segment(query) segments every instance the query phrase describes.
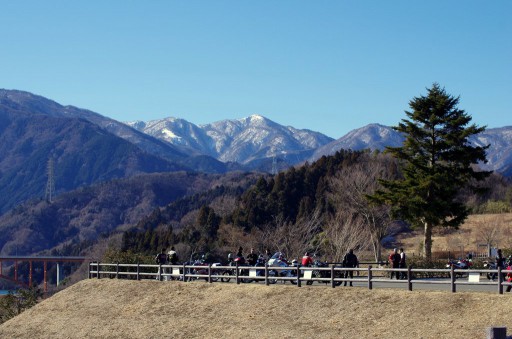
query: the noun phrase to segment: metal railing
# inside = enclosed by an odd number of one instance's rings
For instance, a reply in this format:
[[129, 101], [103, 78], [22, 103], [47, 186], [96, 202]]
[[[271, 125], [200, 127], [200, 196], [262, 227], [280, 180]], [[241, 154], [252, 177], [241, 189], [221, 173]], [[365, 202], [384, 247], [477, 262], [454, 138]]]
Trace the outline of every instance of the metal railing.
[[[322, 282], [334, 288], [344, 283], [350, 283], [357, 282], [366, 284], [369, 290], [373, 289], [373, 284], [381, 282], [396, 284], [406, 284], [409, 291], [413, 291], [413, 284], [427, 284], [450, 285], [451, 292], [455, 294], [458, 285], [495, 285], [498, 293], [503, 295], [503, 287], [512, 285], [504, 280], [504, 275], [512, 271], [499, 268], [495, 270], [485, 269], [455, 269], [452, 265], [451, 269], [424, 269], [408, 267], [409, 268], [375, 268], [370, 265], [366, 268], [328, 267], [282, 266], [214, 266], [210, 264], [202, 266], [185, 264], [179, 265], [133, 264], [90, 262], [88, 275], [90, 279], [110, 278], [125, 279], [134, 279], [138, 280], [150, 278], [160, 280], [173, 280], [188, 281], [203, 279], [210, 283], [233, 280], [238, 284], [251, 281], [262, 281], [267, 285], [274, 284], [279, 281], [284, 282], [289, 281], [299, 287], [304, 283]], [[482, 274], [496, 274], [498, 281], [483, 281], [461, 280], [461, 275], [478, 276]], [[438, 273], [449, 276], [449, 280], [419, 279], [414, 276], [422, 273]], [[403, 274], [403, 279], [392, 280], [386, 277], [392, 272]], [[355, 278], [349, 278], [347, 272], [353, 271]]]

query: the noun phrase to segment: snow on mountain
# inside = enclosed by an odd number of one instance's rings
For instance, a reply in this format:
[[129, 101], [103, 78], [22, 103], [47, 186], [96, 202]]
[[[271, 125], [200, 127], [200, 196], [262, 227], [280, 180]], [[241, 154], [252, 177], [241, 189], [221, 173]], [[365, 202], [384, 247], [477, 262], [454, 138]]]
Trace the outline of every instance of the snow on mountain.
[[315, 160], [325, 155], [330, 155], [341, 149], [352, 150], [362, 150], [366, 149], [379, 150], [384, 150], [386, 146], [396, 147], [401, 145], [404, 139], [402, 135], [394, 130], [390, 127], [377, 124], [370, 124], [361, 128], [353, 130], [342, 137], [317, 149], [311, 159], [311, 160]]
[[236, 162], [244, 164], [260, 159], [290, 154], [297, 154], [295, 162], [304, 161], [304, 155], [305, 151], [311, 151], [332, 141], [333, 139], [314, 131], [296, 129], [292, 127], [286, 127], [276, 123], [260, 115], [255, 114], [242, 119], [232, 120], [225, 120], [198, 126], [182, 119], [172, 118], [150, 121], [145, 123], [137, 122], [126, 123], [137, 129], [174, 145], [183, 145], [191, 148], [198, 152], [212, 156], [224, 162]]
[[512, 126], [487, 129], [482, 133], [478, 134], [470, 139], [474, 145], [481, 146], [491, 145], [487, 151], [487, 157], [488, 163], [480, 165], [482, 168], [488, 170], [495, 170], [502, 172], [512, 164]]
[[[390, 127], [378, 124], [371, 124], [352, 131], [336, 140], [314, 131], [297, 129], [290, 126], [284, 126], [274, 122], [260, 115], [252, 115], [243, 119], [225, 120], [203, 125], [197, 126], [182, 119], [170, 118], [146, 122], [132, 122], [127, 124], [137, 129], [174, 145], [186, 146], [199, 153], [209, 155], [223, 162], [237, 162], [243, 164], [255, 163], [274, 157], [285, 160], [288, 165], [295, 165], [306, 160], [314, 161], [325, 155], [330, 155], [341, 149], [361, 150], [368, 149], [383, 151], [387, 146], [397, 147], [402, 145], [404, 137]], [[487, 170], [505, 171], [512, 163], [512, 127], [491, 128], [469, 140], [474, 144], [480, 146], [491, 145], [487, 152], [488, 163], [480, 166]]]
[[[390, 127], [377, 124], [370, 124], [361, 128], [351, 131], [344, 136], [321, 147], [316, 150], [310, 160], [313, 161], [324, 155], [330, 155], [341, 149], [362, 150], [367, 149], [383, 151], [386, 147], [397, 147], [402, 145], [404, 138], [401, 134]], [[512, 126], [507, 127], [488, 129], [481, 133], [469, 139], [474, 146], [482, 146], [491, 145], [487, 151], [487, 157], [488, 163], [479, 165], [483, 170], [495, 170], [499, 172], [504, 172], [512, 163]]]

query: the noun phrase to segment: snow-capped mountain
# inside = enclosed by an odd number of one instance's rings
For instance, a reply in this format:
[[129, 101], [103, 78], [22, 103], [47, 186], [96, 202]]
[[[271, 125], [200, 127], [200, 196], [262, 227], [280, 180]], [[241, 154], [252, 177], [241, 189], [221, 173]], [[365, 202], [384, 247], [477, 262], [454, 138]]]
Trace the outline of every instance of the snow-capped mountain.
[[483, 168], [489, 170], [495, 170], [499, 172], [504, 173], [512, 166], [512, 126], [496, 128], [487, 129], [483, 132], [471, 138], [471, 142], [475, 145], [482, 146], [491, 145], [487, 151], [487, 157], [488, 163], [481, 166]]
[[172, 144], [189, 147], [200, 153], [212, 156], [223, 162], [236, 162], [245, 164], [262, 159], [275, 157], [288, 158], [293, 154], [293, 163], [299, 163], [311, 155], [314, 150], [334, 140], [318, 132], [307, 130], [301, 130], [288, 126], [282, 126], [260, 115], [252, 115], [246, 118], [235, 120], [225, 120], [199, 126], [182, 119], [170, 118], [145, 122], [138, 121], [126, 123], [134, 128]]
[[384, 150], [386, 146], [396, 147], [401, 145], [404, 139], [402, 135], [394, 130], [390, 127], [378, 124], [370, 124], [368, 125], [351, 131], [344, 136], [325, 145], [317, 149], [311, 159], [311, 160], [315, 160], [325, 155], [331, 155], [340, 150], [340, 149], [353, 150], [362, 150], [366, 149], [379, 150]]
[[[378, 150], [383, 151], [386, 146], [393, 147], [397, 147], [402, 145], [404, 138], [401, 134], [390, 127], [377, 124], [370, 124], [361, 128], [353, 130], [342, 137], [317, 149], [314, 154], [310, 159], [312, 161], [319, 159], [322, 155], [330, 155], [341, 149], [361, 150], [365, 149]], [[477, 146], [482, 146], [491, 145], [487, 151], [487, 157], [488, 163], [479, 165], [483, 170], [494, 170], [503, 173], [505, 173], [512, 163], [512, 126], [509, 127], [495, 128], [488, 129], [470, 139], [471, 143]]]

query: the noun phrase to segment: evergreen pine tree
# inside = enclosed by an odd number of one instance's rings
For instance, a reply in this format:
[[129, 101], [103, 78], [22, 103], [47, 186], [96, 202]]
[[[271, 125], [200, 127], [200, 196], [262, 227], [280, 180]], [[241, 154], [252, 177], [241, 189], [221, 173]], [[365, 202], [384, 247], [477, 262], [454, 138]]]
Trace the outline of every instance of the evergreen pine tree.
[[372, 201], [391, 204], [394, 215], [424, 229], [424, 255], [427, 260], [431, 260], [432, 246], [432, 228], [438, 226], [457, 227], [463, 223], [470, 211], [457, 198], [457, 194], [473, 179], [482, 180], [492, 172], [475, 171], [472, 165], [478, 162], [486, 162], [485, 150], [489, 147], [475, 147], [470, 145], [468, 138], [484, 131], [486, 127], [478, 127], [474, 124], [467, 126], [472, 118], [465, 111], [457, 108], [460, 99], [447, 94], [436, 82], [428, 91], [427, 96], [420, 96], [410, 101], [411, 112], [405, 112], [409, 120], [405, 119], [394, 129], [403, 133], [406, 139], [401, 147], [388, 148], [387, 151], [399, 160], [404, 178], [399, 180], [380, 181], [384, 188], [368, 198]]

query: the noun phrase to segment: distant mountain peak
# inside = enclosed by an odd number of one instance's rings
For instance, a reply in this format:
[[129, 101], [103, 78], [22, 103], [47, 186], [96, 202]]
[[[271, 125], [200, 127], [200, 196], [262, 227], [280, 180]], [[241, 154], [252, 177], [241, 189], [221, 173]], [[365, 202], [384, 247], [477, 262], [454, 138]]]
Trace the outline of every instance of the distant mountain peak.
[[224, 162], [236, 162], [244, 164], [255, 161], [271, 158], [277, 154], [294, 154], [293, 164], [304, 160], [317, 148], [333, 140], [323, 134], [307, 130], [302, 130], [283, 126], [259, 114], [253, 114], [244, 118], [233, 120], [224, 120], [198, 126], [183, 119], [177, 119], [173, 120], [169, 118], [148, 122], [144, 125], [140, 123], [127, 123], [152, 136], [162, 139], [171, 144], [188, 146], [200, 153], [212, 156]]

